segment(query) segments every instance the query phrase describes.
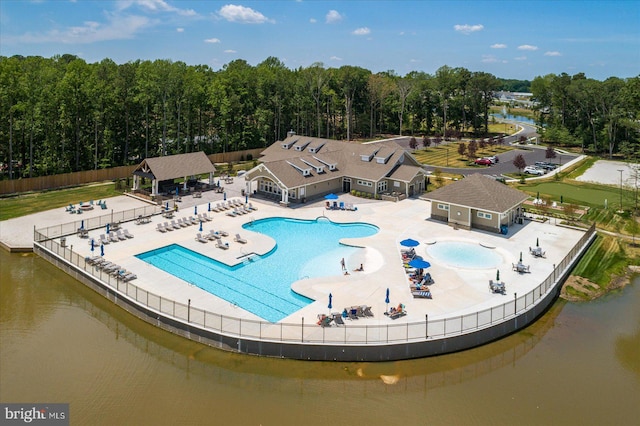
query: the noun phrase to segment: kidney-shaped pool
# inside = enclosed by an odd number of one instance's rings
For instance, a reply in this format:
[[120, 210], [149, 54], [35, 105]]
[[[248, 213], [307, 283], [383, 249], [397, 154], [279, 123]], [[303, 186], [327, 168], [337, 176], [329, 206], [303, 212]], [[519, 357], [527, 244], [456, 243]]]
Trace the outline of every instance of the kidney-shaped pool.
[[478, 243], [474, 243], [455, 241], [439, 241], [427, 247], [427, 253], [436, 260], [449, 266], [456, 267], [474, 269], [483, 269], [494, 268], [500, 265], [503, 261], [502, 256], [493, 249], [482, 246]]

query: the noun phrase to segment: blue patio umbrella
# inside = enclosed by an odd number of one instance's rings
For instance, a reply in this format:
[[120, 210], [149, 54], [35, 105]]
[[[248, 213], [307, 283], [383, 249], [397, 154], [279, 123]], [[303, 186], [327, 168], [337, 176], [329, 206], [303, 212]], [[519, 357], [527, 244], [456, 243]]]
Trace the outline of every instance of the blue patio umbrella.
[[107, 223], [106, 228], [106, 233], [109, 234], [110, 230], [110, 225], [111, 224]]
[[91, 239], [91, 252], [95, 251], [94, 250], [95, 242], [95, 240]]
[[245, 197], [245, 204], [249, 203], [248, 202], [248, 194], [246, 194]]
[[330, 292], [329, 297], [328, 309], [332, 309], [332, 295]]
[[194, 215], [197, 215], [197, 206], [198, 205], [194, 206]]
[[339, 196], [333, 193], [329, 193], [331, 194], [327, 194], [324, 198], [328, 200], [334, 200], [339, 198]]
[[199, 231], [202, 232], [203, 228], [202, 227], [202, 221], [200, 221]]
[[415, 247], [419, 245], [420, 244], [418, 241], [411, 239], [405, 239], [400, 242], [401, 245], [407, 247]]
[[386, 302], [386, 311], [388, 311], [388, 304], [390, 303], [389, 294], [389, 288], [387, 288], [386, 291], [385, 304]]
[[226, 201], [227, 197], [227, 195], [225, 191], [223, 194], [223, 200]]
[[409, 266], [419, 269], [429, 268], [432, 265], [427, 261], [423, 260], [422, 258], [418, 258], [416, 257], [409, 262]]
[[82, 220], [81, 223], [81, 227], [79, 228], [84, 229], [84, 220]]
[[169, 210], [169, 204], [170, 203], [166, 202], [165, 209], [168, 210]]
[[211, 209], [211, 204], [209, 201], [208, 206], [208, 210], [210, 213]]
[[100, 255], [103, 256], [104, 256], [104, 245], [101, 244]]

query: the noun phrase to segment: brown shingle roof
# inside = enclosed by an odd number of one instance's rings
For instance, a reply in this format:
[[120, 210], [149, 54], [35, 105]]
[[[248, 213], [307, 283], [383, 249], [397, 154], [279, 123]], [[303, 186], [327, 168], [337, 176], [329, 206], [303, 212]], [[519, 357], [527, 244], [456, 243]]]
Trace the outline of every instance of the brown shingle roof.
[[204, 152], [190, 153], [148, 158], [142, 161], [138, 167], [134, 170], [134, 174], [148, 175], [150, 173], [156, 180], [167, 180], [177, 178], [182, 178], [194, 175], [215, 172], [215, 168]]
[[429, 193], [424, 196], [429, 200], [470, 207], [475, 209], [499, 213], [507, 211], [520, 204], [530, 197], [523, 192], [512, 188], [489, 177], [476, 173], [463, 179]]

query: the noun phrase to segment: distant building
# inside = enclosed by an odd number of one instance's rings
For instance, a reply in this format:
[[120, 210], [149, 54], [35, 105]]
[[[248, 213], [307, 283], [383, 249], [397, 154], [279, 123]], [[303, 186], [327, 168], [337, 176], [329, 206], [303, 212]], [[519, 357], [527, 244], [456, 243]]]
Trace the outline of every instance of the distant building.
[[374, 197], [389, 194], [401, 198], [420, 194], [424, 191], [426, 172], [418, 161], [400, 145], [391, 141], [384, 141], [365, 144], [303, 136], [290, 132], [285, 140], [275, 142], [261, 153], [260, 164], [246, 173], [247, 189], [253, 187], [257, 194], [274, 198], [284, 205], [294, 202], [303, 202], [308, 199], [318, 198], [328, 193], [357, 191], [368, 194]]

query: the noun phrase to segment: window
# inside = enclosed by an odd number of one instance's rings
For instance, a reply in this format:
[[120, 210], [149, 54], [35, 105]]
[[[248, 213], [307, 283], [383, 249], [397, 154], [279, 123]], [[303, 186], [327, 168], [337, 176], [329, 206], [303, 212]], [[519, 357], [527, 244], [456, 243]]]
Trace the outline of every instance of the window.
[[387, 190], [387, 181], [379, 181], [377, 187], [378, 192], [383, 192]]
[[492, 218], [492, 214], [478, 211], [477, 214], [478, 217], [490, 220]]
[[449, 205], [442, 204], [438, 204], [438, 209], [443, 210], [444, 210], [448, 211], [449, 209]]
[[373, 186], [372, 182], [360, 180], [359, 181], [358, 179], [357, 184], [361, 186], [371, 187]]

